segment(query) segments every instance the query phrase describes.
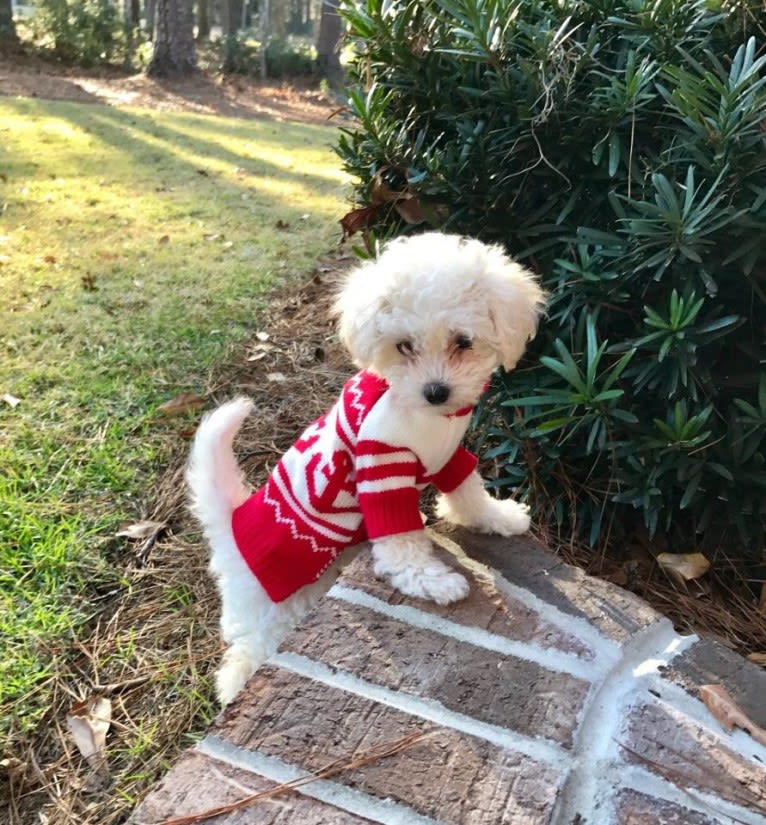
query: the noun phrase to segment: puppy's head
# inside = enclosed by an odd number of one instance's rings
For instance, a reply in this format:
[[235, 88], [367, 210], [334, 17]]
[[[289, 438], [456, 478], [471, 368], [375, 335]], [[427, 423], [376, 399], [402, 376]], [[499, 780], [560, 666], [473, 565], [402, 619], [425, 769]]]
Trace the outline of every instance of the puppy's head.
[[398, 404], [411, 408], [431, 409], [438, 414], [450, 414], [463, 407], [475, 404], [495, 368], [500, 365], [512, 370], [523, 353], [529, 339], [534, 336], [545, 298], [533, 275], [507, 257], [501, 248], [451, 234], [428, 233], [390, 242], [376, 261], [367, 262], [350, 273], [336, 303], [340, 336], [357, 366], [375, 371], [387, 380]]

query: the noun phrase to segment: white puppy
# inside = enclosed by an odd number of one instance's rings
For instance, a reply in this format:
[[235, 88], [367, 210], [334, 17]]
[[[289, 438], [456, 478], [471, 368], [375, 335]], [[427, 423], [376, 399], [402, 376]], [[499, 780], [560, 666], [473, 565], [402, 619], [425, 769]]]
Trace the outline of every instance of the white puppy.
[[544, 296], [533, 276], [495, 247], [453, 235], [430, 233], [390, 242], [377, 260], [362, 264], [350, 274], [337, 301], [340, 338], [361, 370], [347, 382], [335, 407], [307, 429], [283, 457], [264, 486], [251, 495], [232, 450], [233, 438], [253, 408], [252, 401], [237, 398], [205, 417], [195, 439], [187, 475], [194, 511], [212, 548], [211, 569], [217, 579], [222, 601], [221, 627], [227, 650], [217, 676], [219, 699], [225, 705], [334, 580], [340, 552], [371, 539], [375, 573], [405, 594], [446, 604], [467, 596], [467, 580], [435, 557], [418, 509], [420, 490], [432, 483], [440, 492], [437, 514], [453, 523], [503, 535], [523, 534], [529, 527], [528, 509], [515, 501], [493, 499], [475, 471], [476, 458], [459, 445], [469, 424], [471, 411], [497, 366], [513, 369], [536, 330]]

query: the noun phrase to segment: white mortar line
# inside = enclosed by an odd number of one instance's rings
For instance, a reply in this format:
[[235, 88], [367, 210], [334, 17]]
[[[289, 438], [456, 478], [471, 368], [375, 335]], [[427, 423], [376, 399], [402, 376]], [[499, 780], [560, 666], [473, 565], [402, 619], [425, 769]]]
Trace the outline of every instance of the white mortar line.
[[586, 822], [609, 821], [609, 809], [613, 803], [614, 791], [620, 787], [620, 775], [625, 766], [615, 757], [615, 749], [628, 698], [642, 686], [642, 679], [668, 663], [694, 641], [697, 637], [679, 637], [667, 619], [663, 619], [638, 632], [623, 649], [623, 656], [601, 684], [593, 690], [586, 701], [575, 740], [575, 763], [560, 796], [551, 820], [553, 825], [570, 825], [578, 815]]
[[416, 696], [380, 686], [362, 679], [354, 675], [298, 654], [287, 652], [278, 652], [267, 661], [286, 670], [315, 681], [376, 702], [453, 730], [481, 739], [501, 748], [527, 756], [533, 760], [565, 770], [571, 764], [571, 757], [564, 748], [557, 743], [544, 738], [533, 738], [500, 726], [480, 721], [466, 715], [450, 710], [436, 700]]
[[460, 545], [441, 533], [430, 532], [431, 538], [458, 559], [460, 563], [480, 578], [491, 583], [501, 592], [535, 612], [543, 619], [561, 631], [581, 641], [595, 653], [596, 662], [606, 667], [613, 665], [620, 657], [620, 646], [602, 635], [585, 617], [569, 614], [548, 603], [529, 590], [511, 583], [497, 570], [490, 568], [467, 555]]
[[[353, 814], [383, 825], [441, 825], [436, 820], [418, 813], [407, 806], [391, 800], [378, 798], [331, 780], [322, 779], [311, 782], [294, 789], [298, 793], [331, 805]], [[241, 748], [215, 735], [209, 734], [195, 748], [201, 753], [240, 769], [257, 774], [278, 784], [294, 781], [307, 775], [307, 770], [259, 752]]]
[[716, 822], [722, 825], [739, 825], [744, 822], [748, 825], [765, 825], [766, 815], [757, 812], [738, 804], [733, 803], [696, 788], [682, 789], [671, 782], [640, 766], [627, 765], [622, 768], [620, 775], [622, 789], [626, 788], [648, 796], [672, 803], [709, 817], [714, 817]]
[[590, 682], [603, 676], [603, 669], [594, 662], [585, 660], [555, 648], [544, 648], [538, 645], [516, 641], [481, 628], [467, 626], [421, 610], [409, 605], [392, 605], [363, 591], [336, 583], [328, 593], [330, 597], [374, 611], [414, 627], [432, 632], [477, 647], [537, 664], [551, 671], [563, 673]]

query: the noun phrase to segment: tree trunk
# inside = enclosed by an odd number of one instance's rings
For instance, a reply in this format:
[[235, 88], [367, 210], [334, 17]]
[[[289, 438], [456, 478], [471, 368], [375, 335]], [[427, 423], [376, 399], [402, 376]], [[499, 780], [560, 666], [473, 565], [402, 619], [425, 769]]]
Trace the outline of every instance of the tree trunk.
[[221, 23], [224, 37], [234, 37], [240, 29], [243, 9], [243, 5], [242, 0], [222, 0], [221, 7]]
[[287, 34], [287, 30], [289, 15], [289, 9], [287, 3], [282, 0], [279, 2], [273, 2], [269, 3], [269, 30], [270, 36], [279, 39], [284, 39]]
[[343, 71], [341, 66], [339, 53], [342, 28], [342, 19], [338, 13], [337, 0], [323, 0], [321, 8], [317, 45], [317, 61], [319, 70], [333, 87], [342, 85], [343, 79]]
[[145, 5], [145, 32], [148, 34], [150, 41], [154, 36], [156, 13], [156, 0], [146, 0]]
[[12, 0], [0, 0], [0, 43], [6, 44], [16, 44], [18, 41], [13, 18]]
[[126, 30], [132, 30], [135, 26], [137, 22], [137, 19], [134, 15], [135, 8], [132, 0], [123, 0], [122, 4], [123, 18], [123, 22]]
[[159, 77], [189, 73], [196, 70], [196, 54], [194, 36], [194, 24], [192, 8], [192, 0], [156, 0], [156, 20], [153, 55], [147, 70], [147, 75]]
[[268, 69], [266, 51], [267, 50], [271, 34], [270, 27], [270, 0], [260, 0], [260, 35], [261, 39], [260, 60], [260, 77], [263, 82], [268, 78]]
[[210, 33], [210, 0], [198, 0], [197, 7], [197, 42], [209, 39]]

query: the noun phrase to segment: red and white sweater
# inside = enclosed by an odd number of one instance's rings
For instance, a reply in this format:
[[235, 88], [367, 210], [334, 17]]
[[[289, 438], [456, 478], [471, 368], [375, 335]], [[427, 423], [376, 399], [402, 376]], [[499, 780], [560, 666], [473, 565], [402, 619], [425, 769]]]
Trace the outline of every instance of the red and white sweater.
[[430, 482], [446, 494], [457, 488], [473, 472], [478, 459], [459, 444], [469, 424], [470, 407], [448, 416], [397, 410], [391, 402], [385, 379], [364, 370], [348, 380], [335, 407], [309, 427], [282, 458], [263, 487], [232, 513], [232, 526], [235, 540], [246, 562], [273, 601], [280, 602], [305, 585], [317, 580], [344, 549], [358, 542], [423, 529], [419, 508], [420, 493]]

